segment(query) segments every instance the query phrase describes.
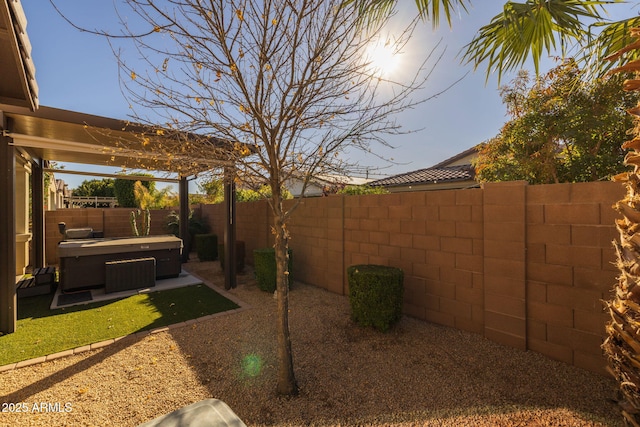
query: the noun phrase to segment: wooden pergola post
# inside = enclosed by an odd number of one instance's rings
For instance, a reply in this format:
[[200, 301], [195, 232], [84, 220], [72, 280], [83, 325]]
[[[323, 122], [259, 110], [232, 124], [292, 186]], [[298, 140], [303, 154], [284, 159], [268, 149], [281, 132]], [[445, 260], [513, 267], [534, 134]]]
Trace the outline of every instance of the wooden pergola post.
[[12, 139], [5, 135], [6, 125], [4, 114], [0, 110], [0, 221], [0, 333], [12, 333], [16, 330], [17, 310], [17, 304], [15, 274], [16, 266], [15, 187], [15, 148], [11, 145]]
[[228, 166], [224, 168], [224, 191], [225, 213], [224, 245], [225, 257], [224, 263], [225, 271], [225, 290], [237, 287], [236, 268], [236, 229], [235, 218], [236, 214], [235, 179], [235, 166]]
[[31, 179], [32, 181], [32, 236], [33, 258], [32, 263], [34, 267], [45, 267], [45, 237], [44, 214], [44, 176], [42, 164], [42, 160], [33, 163]]
[[186, 176], [180, 176], [179, 187], [180, 218], [179, 225], [179, 235], [183, 242], [182, 262], [185, 263], [189, 260], [189, 249], [191, 245], [191, 237], [189, 231], [189, 218], [190, 210], [188, 194], [188, 181]]

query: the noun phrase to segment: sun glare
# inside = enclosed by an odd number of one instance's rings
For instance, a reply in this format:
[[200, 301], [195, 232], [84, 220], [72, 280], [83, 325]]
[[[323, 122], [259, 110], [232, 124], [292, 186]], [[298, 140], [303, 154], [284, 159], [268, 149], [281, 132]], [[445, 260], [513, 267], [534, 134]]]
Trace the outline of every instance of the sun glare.
[[395, 50], [394, 43], [389, 39], [385, 40], [381, 39], [371, 43], [365, 54], [367, 62], [373, 70], [374, 73], [383, 77], [388, 77], [398, 68], [400, 61], [400, 53]]

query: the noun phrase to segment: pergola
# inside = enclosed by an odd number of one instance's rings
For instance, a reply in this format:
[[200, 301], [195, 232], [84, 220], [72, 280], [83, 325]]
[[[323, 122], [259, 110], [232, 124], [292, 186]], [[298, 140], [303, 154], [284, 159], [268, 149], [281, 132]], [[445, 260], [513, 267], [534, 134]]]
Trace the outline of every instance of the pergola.
[[[0, 79], [0, 333], [11, 333], [15, 331], [17, 315], [16, 278], [15, 274], [17, 233], [16, 198], [29, 187], [22, 176], [16, 179], [16, 159], [30, 166], [32, 223], [31, 227], [32, 265], [44, 267], [44, 175], [49, 161], [66, 162], [90, 165], [113, 165], [135, 169], [143, 167], [150, 170], [178, 173], [180, 208], [180, 236], [188, 247], [189, 236], [187, 219], [189, 215], [188, 184], [194, 170], [202, 171], [223, 167], [225, 171], [225, 200], [227, 216], [225, 230], [225, 288], [235, 287], [235, 203], [232, 156], [224, 155], [226, 148], [229, 155], [234, 145], [220, 141], [210, 141], [212, 155], [204, 159], [190, 159], [190, 176], [171, 169], [179, 163], [169, 162], [153, 153], [153, 147], [162, 137], [147, 139], [145, 150], [141, 150], [141, 135], [145, 130], [144, 126], [126, 121], [38, 106], [37, 87], [26, 29], [26, 21], [19, 0], [0, 0], [0, 68], [2, 75]], [[183, 263], [189, 254], [183, 253]]]

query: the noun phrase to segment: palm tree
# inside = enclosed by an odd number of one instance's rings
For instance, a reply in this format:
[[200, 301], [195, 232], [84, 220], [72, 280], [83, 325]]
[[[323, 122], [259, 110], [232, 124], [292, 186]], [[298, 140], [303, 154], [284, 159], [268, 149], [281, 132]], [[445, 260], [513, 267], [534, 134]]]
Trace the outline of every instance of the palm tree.
[[[491, 19], [490, 23], [480, 28], [475, 38], [463, 48], [462, 61], [473, 64], [475, 70], [484, 64], [487, 78], [496, 71], [499, 81], [503, 72], [515, 70], [522, 67], [528, 59], [532, 59], [537, 75], [542, 54], [565, 56], [570, 50], [572, 56], [581, 60], [600, 75], [613, 65], [603, 61], [590, 61], [591, 58], [601, 58], [619, 50], [630, 42], [629, 29], [640, 25], [640, 16], [614, 22], [607, 20], [605, 7], [615, 3], [622, 3], [622, 0], [526, 0], [521, 3], [506, 1], [502, 12]], [[424, 20], [429, 21], [436, 28], [443, 17], [452, 27], [452, 17], [458, 11], [470, 13], [471, 0], [415, 0], [418, 15]], [[399, 0], [345, 0], [344, 5], [358, 8], [365, 22], [375, 22], [393, 13]]]
[[[620, 401], [623, 416], [627, 424], [633, 426], [640, 426], [640, 243], [637, 232], [640, 226], [640, 124], [637, 122], [633, 132], [633, 138], [622, 145], [623, 149], [630, 150], [625, 157], [625, 165], [633, 167], [633, 171], [623, 173], [616, 176], [614, 180], [624, 183], [627, 189], [627, 196], [613, 207], [624, 216], [616, 221], [616, 227], [619, 233], [619, 241], [614, 241], [617, 257], [617, 263], [620, 273], [612, 299], [606, 302], [611, 318], [606, 327], [608, 337], [602, 345], [608, 360], [609, 370], [619, 383]], [[625, 59], [625, 64], [611, 71], [612, 73], [621, 72], [634, 72], [636, 78], [625, 80], [623, 88], [629, 91], [640, 91], [640, 61]], [[606, 59], [614, 60], [640, 51], [640, 27], [629, 32], [637, 40]], [[637, 107], [627, 110], [631, 114], [640, 118], [640, 102]]]

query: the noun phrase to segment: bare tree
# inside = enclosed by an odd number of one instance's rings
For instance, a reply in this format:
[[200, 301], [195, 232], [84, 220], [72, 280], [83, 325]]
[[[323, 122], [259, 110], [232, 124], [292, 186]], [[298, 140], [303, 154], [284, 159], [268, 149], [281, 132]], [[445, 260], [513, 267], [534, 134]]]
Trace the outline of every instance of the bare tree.
[[[294, 374], [288, 315], [288, 221], [299, 200], [283, 205], [283, 188], [288, 179], [302, 179], [304, 189], [315, 175], [353, 173], [359, 166], [348, 158], [356, 149], [375, 153], [374, 143], [389, 146], [384, 137], [405, 132], [395, 121], [396, 115], [428, 99], [414, 99], [415, 91], [422, 88], [443, 52], [437, 46], [411, 55], [422, 59], [416, 65], [406, 67], [398, 79], [385, 75], [369, 53], [373, 45], [382, 44], [396, 53], [405, 48], [415, 24], [411, 22], [393, 36], [385, 36], [387, 19], [365, 27], [359, 26], [355, 8], [342, 8], [340, 0], [127, 0], [129, 21], [123, 20], [123, 40], [134, 43], [139, 61], [130, 63], [119, 53], [122, 86], [135, 111], [144, 112], [133, 117], [136, 122], [158, 127], [157, 134], [165, 139], [162, 151], [153, 155], [175, 161], [182, 159], [181, 172], [186, 173], [196, 160], [211, 157], [211, 139], [231, 141], [235, 148], [228, 161], [236, 166], [238, 180], [245, 186], [269, 184], [271, 191], [269, 203], [274, 215], [273, 231], [277, 270], [278, 376], [277, 391], [282, 394], [296, 394], [298, 389]], [[113, 34], [106, 34], [110, 39], [115, 52], [124, 47]], [[136, 150], [145, 150], [145, 142], [137, 144]], [[203, 137], [194, 141], [193, 134]]]

